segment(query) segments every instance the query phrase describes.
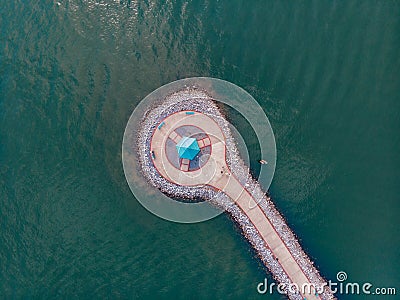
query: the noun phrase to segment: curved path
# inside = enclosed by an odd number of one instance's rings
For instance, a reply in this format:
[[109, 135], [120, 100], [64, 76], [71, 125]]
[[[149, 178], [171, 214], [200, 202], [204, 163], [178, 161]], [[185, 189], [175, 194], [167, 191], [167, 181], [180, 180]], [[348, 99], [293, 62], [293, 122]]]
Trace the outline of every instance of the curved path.
[[[182, 111], [173, 114], [164, 119], [154, 131], [151, 143], [151, 151], [153, 151], [153, 162], [156, 168], [161, 175], [168, 180], [176, 184], [185, 186], [196, 185], [208, 185], [222, 191], [232, 199], [248, 217], [259, 233], [259, 234], [278, 261], [292, 282], [296, 284], [300, 288], [305, 285], [312, 286], [308, 278], [286, 246], [268, 218], [252, 196], [231, 173], [225, 159], [225, 138], [223, 132], [213, 119], [199, 112], [192, 112]], [[175, 128], [188, 125], [197, 126], [207, 133], [211, 141], [212, 150], [209, 158], [206, 164], [199, 169], [194, 171], [184, 171], [175, 167], [167, 158], [166, 149], [167, 139], [176, 140]], [[321, 299], [316, 294], [301, 294], [306, 299]]]

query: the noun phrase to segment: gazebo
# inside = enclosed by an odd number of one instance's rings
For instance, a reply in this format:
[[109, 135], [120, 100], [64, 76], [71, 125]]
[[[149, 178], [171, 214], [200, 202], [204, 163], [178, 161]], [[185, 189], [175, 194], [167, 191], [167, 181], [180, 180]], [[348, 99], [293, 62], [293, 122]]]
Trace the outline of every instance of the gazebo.
[[176, 147], [179, 157], [183, 159], [193, 160], [195, 157], [200, 151], [200, 149], [196, 139], [187, 137], [182, 137], [182, 139], [177, 143]]

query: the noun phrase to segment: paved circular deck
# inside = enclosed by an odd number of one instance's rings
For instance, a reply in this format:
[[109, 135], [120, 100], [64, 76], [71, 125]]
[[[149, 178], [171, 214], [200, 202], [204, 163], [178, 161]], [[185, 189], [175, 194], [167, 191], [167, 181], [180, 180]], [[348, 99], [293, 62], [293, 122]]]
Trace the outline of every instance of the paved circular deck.
[[[182, 111], [171, 115], [164, 119], [158, 126], [154, 132], [151, 142], [151, 149], [154, 153], [153, 162], [157, 170], [163, 177], [172, 182], [181, 185], [187, 186], [208, 184], [212, 181], [218, 181], [225, 173], [227, 169], [225, 161], [225, 138], [221, 130], [215, 121], [202, 113]], [[174, 161], [178, 158], [171, 158], [170, 150], [181, 138], [182, 130], [190, 126], [198, 128], [200, 132], [205, 132], [205, 137], [197, 140], [201, 149], [209, 147], [210, 149], [205, 161], [202, 162], [199, 167], [190, 171], [184, 167], [189, 162], [181, 159], [179, 169]]]

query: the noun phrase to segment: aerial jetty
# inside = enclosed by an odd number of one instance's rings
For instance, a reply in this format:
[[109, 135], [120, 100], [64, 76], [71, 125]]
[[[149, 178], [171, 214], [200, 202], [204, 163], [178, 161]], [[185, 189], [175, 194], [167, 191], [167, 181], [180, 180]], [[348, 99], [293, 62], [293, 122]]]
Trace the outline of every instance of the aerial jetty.
[[236, 221], [245, 236], [252, 245], [263, 263], [269, 270], [289, 299], [334, 299], [334, 295], [309, 258], [302, 249], [297, 239], [269, 197], [261, 188], [258, 182], [253, 179], [241, 158], [227, 121], [210, 95], [204, 90], [195, 86], [188, 86], [166, 96], [147, 110], [138, 129], [136, 148], [142, 173], [149, 183], [170, 197], [184, 199], [188, 201], [203, 199], [224, 210]]

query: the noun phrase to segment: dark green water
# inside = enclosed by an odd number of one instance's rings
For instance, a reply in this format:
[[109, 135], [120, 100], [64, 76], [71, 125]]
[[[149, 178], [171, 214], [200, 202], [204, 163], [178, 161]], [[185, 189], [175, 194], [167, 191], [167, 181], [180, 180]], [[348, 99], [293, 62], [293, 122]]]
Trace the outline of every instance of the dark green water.
[[[248, 298], [281, 299], [277, 296], [257, 296], [256, 286], [265, 276], [261, 265], [232, 222], [225, 215], [201, 224], [183, 225], [166, 222], [147, 212], [133, 197], [125, 181], [121, 161], [121, 144], [125, 125], [136, 104], [154, 89], [173, 80], [194, 76], [210, 76], [228, 80], [244, 88], [254, 96], [264, 108], [275, 131], [278, 154], [277, 170], [270, 192], [306, 249], [327, 278], [334, 280], [338, 271], [346, 271], [351, 282], [372, 282], [374, 286], [395, 287], [400, 294], [400, 240], [399, 235], [400, 151], [400, 1], [164, 1], [58, 1], [17, 1], [1, 1], [0, 11], [0, 298]], [[342, 299], [364, 299], [366, 296], [343, 296]], [[367, 299], [393, 299], [397, 297], [371, 296]]]

